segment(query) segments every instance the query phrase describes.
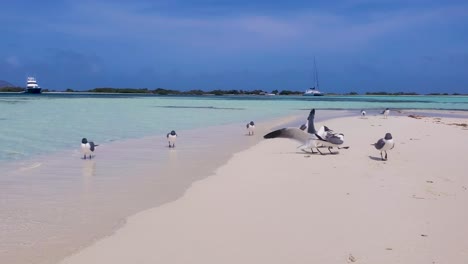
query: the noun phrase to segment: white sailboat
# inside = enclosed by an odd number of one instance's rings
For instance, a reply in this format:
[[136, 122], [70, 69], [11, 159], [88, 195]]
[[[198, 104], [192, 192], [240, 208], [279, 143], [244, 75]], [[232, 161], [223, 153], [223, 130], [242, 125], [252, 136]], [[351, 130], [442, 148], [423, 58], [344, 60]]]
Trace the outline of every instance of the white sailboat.
[[320, 90], [319, 92], [319, 87], [318, 74], [315, 60], [315, 56], [314, 58], [314, 85], [313, 87], [306, 90], [303, 95], [306, 96], [322, 96], [324, 95]]

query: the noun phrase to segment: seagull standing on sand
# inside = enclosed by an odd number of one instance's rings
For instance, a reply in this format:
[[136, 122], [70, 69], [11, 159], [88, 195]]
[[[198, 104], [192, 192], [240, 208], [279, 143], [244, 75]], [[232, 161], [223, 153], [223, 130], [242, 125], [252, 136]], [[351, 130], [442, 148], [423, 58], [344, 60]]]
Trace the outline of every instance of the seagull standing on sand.
[[248, 132], [248, 135], [254, 135], [255, 125], [253, 121], [249, 121], [251, 122], [247, 123], [246, 127]]
[[91, 141], [87, 142], [89, 141], [85, 138], [83, 138], [81, 142], [81, 149], [84, 156], [83, 157], [85, 160], [88, 154], [89, 155], [89, 159], [93, 158], [91, 154], [95, 151], [95, 147], [100, 146]]
[[[382, 160], [387, 160], [387, 150], [389, 150], [393, 149], [395, 144], [392, 137], [391, 133], [386, 133], [384, 138], [379, 139], [377, 142], [373, 144], [378, 151], [379, 149]], [[382, 154], [384, 151], [385, 153], [385, 159]]]
[[[327, 147], [331, 154], [336, 154], [330, 151], [332, 147], [338, 147], [343, 144], [343, 134], [337, 135], [327, 128], [323, 127], [323, 131], [324, 132], [320, 131], [321, 135], [319, 135], [314, 126], [315, 109], [312, 109], [309, 114], [307, 128], [307, 132], [299, 128], [292, 127], [279, 129], [269, 133], [264, 136], [265, 139], [276, 138], [287, 138], [295, 140], [303, 144], [299, 147], [307, 148], [311, 149], [312, 153], [316, 153], [312, 148], [316, 148], [319, 153], [323, 155], [323, 154], [319, 149], [319, 147]], [[329, 135], [327, 131], [331, 131]]]
[[361, 116], [364, 117], [366, 116], [366, 111], [362, 110], [361, 111]]
[[385, 119], [387, 118], [390, 112], [389, 108], [387, 108], [380, 114], [383, 114]]
[[175, 147], [175, 143], [177, 136], [176, 132], [173, 129], [171, 132], [167, 134], [167, 138], [169, 143], [169, 148], [173, 148]]

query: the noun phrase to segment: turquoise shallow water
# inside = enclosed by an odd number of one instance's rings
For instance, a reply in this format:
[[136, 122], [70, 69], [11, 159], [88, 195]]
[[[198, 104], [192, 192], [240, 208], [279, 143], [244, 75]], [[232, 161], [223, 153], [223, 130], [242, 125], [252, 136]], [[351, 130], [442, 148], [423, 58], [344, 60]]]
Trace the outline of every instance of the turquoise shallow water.
[[431, 109], [468, 110], [468, 96], [335, 96], [315, 97], [293, 96], [224, 96], [174, 97], [131, 95], [50, 94], [35, 95], [17, 94], [0, 94], [0, 161], [19, 160], [36, 155], [42, 155], [77, 146], [83, 136], [98, 142], [105, 142], [167, 133], [170, 129], [183, 130], [255, 120], [288, 115], [299, 109], [366, 109], [377, 113], [381, 109], [388, 107], [392, 109]]

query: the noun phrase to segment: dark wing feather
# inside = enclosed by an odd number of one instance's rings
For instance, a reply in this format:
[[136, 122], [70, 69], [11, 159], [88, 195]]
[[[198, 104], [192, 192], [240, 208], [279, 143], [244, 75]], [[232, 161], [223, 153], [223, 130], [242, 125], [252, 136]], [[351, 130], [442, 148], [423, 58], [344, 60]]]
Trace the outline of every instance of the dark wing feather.
[[374, 144], [375, 148], [379, 150], [383, 148], [385, 144], [385, 140], [382, 138], [380, 139], [379, 139], [377, 143]]
[[311, 134], [315, 134], [317, 132], [314, 125], [315, 111], [315, 109], [312, 109], [308, 117], [308, 121], [307, 132]]
[[97, 145], [93, 142], [89, 142], [90, 146], [90, 150], [93, 151], [94, 151], [96, 146], [99, 146]]
[[333, 132], [333, 130], [328, 129], [328, 130], [326, 134], [325, 140], [331, 143], [336, 145], [340, 145], [344, 143], [344, 142], [340, 136], [341, 134]]
[[322, 138], [319, 134], [315, 133], [315, 135], [319, 140], [326, 141], [326, 140]]
[[281, 128], [283, 129], [276, 130], [265, 135], [264, 137], [265, 139], [278, 138], [287, 138], [295, 140], [303, 144], [309, 139], [311, 135], [302, 130], [298, 128]]
[[331, 143], [336, 145], [340, 145], [343, 144], [343, 140], [340, 137], [336, 136], [329, 136], [331, 137], [327, 137], [326, 140], [327, 141]]

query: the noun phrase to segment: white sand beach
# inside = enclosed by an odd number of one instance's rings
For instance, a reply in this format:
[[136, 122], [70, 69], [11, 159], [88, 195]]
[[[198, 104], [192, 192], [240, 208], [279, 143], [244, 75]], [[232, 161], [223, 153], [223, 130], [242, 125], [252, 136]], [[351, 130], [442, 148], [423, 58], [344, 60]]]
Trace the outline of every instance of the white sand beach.
[[[380, 116], [370, 116], [366, 118], [348, 117], [326, 121], [327, 126], [345, 134], [345, 143], [350, 149], [341, 149], [337, 155], [307, 154], [296, 148], [299, 144], [287, 139], [265, 140], [245, 151], [238, 153], [209, 177], [193, 184], [181, 198], [161, 206], [141, 212], [129, 218], [126, 224], [114, 234], [99, 241], [62, 261], [63, 264], [118, 263], [357, 263], [466, 263], [468, 256], [468, 213], [465, 209], [468, 202], [468, 157], [465, 152], [468, 146], [467, 119], [395, 116], [384, 119]], [[387, 132], [392, 133], [397, 146], [388, 153], [388, 161], [381, 161], [379, 153], [372, 145]]]

